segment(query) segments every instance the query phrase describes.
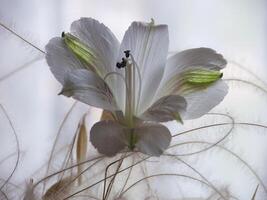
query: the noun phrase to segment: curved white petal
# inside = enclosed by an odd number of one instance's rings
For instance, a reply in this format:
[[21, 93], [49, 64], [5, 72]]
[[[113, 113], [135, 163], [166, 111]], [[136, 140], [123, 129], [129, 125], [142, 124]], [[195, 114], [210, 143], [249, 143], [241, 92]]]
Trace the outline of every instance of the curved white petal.
[[172, 120], [181, 120], [180, 117], [181, 113], [185, 113], [187, 103], [184, 97], [177, 95], [170, 95], [161, 98], [157, 101], [142, 114], [140, 118], [144, 120], [150, 121], [165, 122]]
[[168, 129], [164, 126], [159, 124], [150, 123], [146, 123], [141, 125], [141, 126], [134, 129], [134, 134], [138, 135], [137, 136], [137, 141], [136, 146], [138, 150], [145, 154], [147, 154], [153, 156], [159, 156], [163, 153], [165, 149], [167, 149], [171, 141], [171, 135]]
[[202, 116], [208, 112], [217, 105], [223, 100], [228, 91], [228, 87], [226, 83], [221, 80], [218, 80], [217, 82], [206, 88], [201, 90], [195, 91], [184, 96], [186, 100], [187, 104], [187, 107], [186, 112], [183, 113], [182, 116], [183, 119], [193, 119], [198, 118]]
[[[77, 37], [88, 46], [94, 55], [95, 59], [94, 63], [100, 73], [99, 75], [103, 78], [109, 73], [109, 74], [117, 70], [116, 67], [117, 58], [119, 53], [119, 48], [120, 44], [112, 32], [103, 24], [94, 19], [90, 18], [82, 18], [73, 22], [71, 25], [71, 33]], [[124, 106], [123, 102], [125, 97], [125, 91], [124, 82], [122, 78], [114, 74], [107, 76], [106, 81], [112, 91], [121, 110], [123, 110]]]
[[[123, 39], [120, 49], [120, 53], [117, 61], [121, 61], [121, 58], [125, 56], [123, 52], [126, 50], [130, 50], [130, 52], [133, 56], [140, 70], [142, 82], [142, 89], [140, 101], [139, 113], [142, 113], [147, 107], [151, 105], [152, 98], [153, 98], [157, 88], [163, 75], [164, 69], [166, 62], [167, 55], [169, 43], [168, 30], [167, 25], [158, 25], [156, 26], [152, 23], [133, 22], [126, 32]], [[138, 83], [138, 75], [136, 75], [136, 83]], [[135, 87], [138, 88], [138, 86]]]
[[190, 70], [202, 68], [212, 70], [220, 70], [225, 67], [227, 63], [225, 59], [219, 54], [215, 51], [209, 48], [194, 48], [196, 49], [191, 49], [180, 52], [172, 56], [167, 60], [167, 64], [164, 73], [164, 75], [161, 82], [160, 87], [157, 93], [157, 96], [160, 97], [172, 94], [178, 94], [182, 95], [180, 89], [181, 89], [180, 84], [184, 83], [180, 80], [183, 79], [183, 73]]
[[110, 90], [108, 86], [102, 79], [92, 72], [89, 71], [84, 69], [79, 69], [77, 70], [73, 70], [66, 74], [64, 80], [63, 88], [60, 94], [62, 94], [68, 97], [72, 96], [71, 97], [89, 105], [97, 107], [108, 110], [117, 110], [116, 104], [111, 91]]
[[174, 94], [183, 96], [186, 100], [187, 104], [186, 112], [182, 114], [182, 119], [190, 119], [197, 118], [203, 115], [209, 111], [214, 107], [219, 104], [227, 93], [228, 89], [227, 85], [221, 80], [217, 80], [212, 83], [206, 84], [192, 84], [185, 82], [185, 78], [183, 75], [191, 70], [203, 69], [210, 70], [214, 70], [218, 71], [225, 67], [227, 63], [225, 59], [221, 55], [217, 53], [213, 50], [208, 48], [197, 48], [183, 51], [174, 55], [167, 60], [167, 63], [163, 78], [160, 85], [159, 89], [157, 92], [157, 98], [168, 95], [174, 95]]
[[54, 37], [56, 38], [52, 38], [46, 46], [45, 48], [46, 50], [46, 60], [52, 72], [57, 80], [62, 84], [64, 83], [64, 79], [65, 73], [69, 72], [74, 69], [84, 69], [86, 68], [70, 51], [65, 44], [62, 38], [58, 37]]
[[119, 47], [119, 42], [110, 30], [103, 24], [94, 19], [90, 18], [82, 18], [76, 21], [71, 24], [71, 33], [78, 38], [87, 45], [96, 57], [95, 60], [95, 66], [99, 69], [101, 73], [100, 75], [102, 78], [109, 72], [115, 71], [116, 64], [116, 60], [118, 55]]
[[90, 140], [95, 148], [97, 149], [99, 153], [103, 154], [110, 157], [115, 155], [126, 147], [124, 129], [125, 128], [118, 123], [113, 121], [101, 121], [97, 123], [91, 128], [90, 135]]

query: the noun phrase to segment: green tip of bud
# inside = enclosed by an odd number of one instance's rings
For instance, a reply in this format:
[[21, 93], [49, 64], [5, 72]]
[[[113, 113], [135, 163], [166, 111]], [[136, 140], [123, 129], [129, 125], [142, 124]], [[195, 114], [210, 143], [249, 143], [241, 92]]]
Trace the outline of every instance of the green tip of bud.
[[185, 73], [184, 75], [186, 82], [190, 84], [201, 85], [210, 84], [215, 82], [221, 78], [222, 78], [223, 75], [224, 74], [217, 70], [203, 69], [194, 69], [196, 70], [191, 70]]
[[64, 91], [62, 90], [56, 95], [63, 95], [64, 93]]
[[174, 117], [177, 122], [183, 124], [184, 124], [184, 123], [179, 113], [177, 112], [178, 113], [174, 113]]

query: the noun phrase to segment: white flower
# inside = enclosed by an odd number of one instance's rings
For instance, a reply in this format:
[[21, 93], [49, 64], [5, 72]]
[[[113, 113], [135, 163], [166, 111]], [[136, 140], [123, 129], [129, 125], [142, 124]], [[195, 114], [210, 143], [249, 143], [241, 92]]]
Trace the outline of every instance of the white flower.
[[170, 145], [171, 135], [168, 129], [159, 123], [172, 120], [191, 119], [200, 117], [222, 101], [228, 90], [227, 85], [220, 79], [223, 74], [219, 71], [227, 65], [225, 59], [213, 50], [206, 48], [189, 49], [176, 54], [167, 59], [169, 40], [167, 25], [154, 25], [154, 23], [133, 22], [126, 32], [121, 44], [107, 27], [92, 18], [82, 18], [72, 23], [70, 33], [63, 33], [61, 37], [57, 37], [50, 40], [46, 47], [46, 60], [55, 77], [64, 86], [60, 94], [74, 98], [84, 103], [112, 112], [115, 120], [101, 121], [95, 124], [90, 133], [90, 140], [99, 152], [111, 157], [127, 147], [132, 150], [136, 149], [146, 154], [158, 156]]

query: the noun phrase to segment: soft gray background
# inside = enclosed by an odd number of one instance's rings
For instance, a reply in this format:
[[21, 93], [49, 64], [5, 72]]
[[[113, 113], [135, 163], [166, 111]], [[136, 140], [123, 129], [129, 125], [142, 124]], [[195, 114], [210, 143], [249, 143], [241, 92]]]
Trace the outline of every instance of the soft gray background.
[[[156, 23], [164, 23], [169, 25], [170, 39], [170, 51], [177, 51], [189, 48], [204, 46], [213, 48], [224, 55], [230, 61], [234, 61], [241, 64], [255, 73], [265, 81], [267, 77], [266, 54], [267, 0], [167, 0], [163, 1], [157, 0], [67, 0], [63, 1], [47, 0], [0, 0], [0, 21], [10, 27], [42, 49], [51, 37], [58, 35], [63, 31], [68, 31], [71, 21], [87, 16], [95, 18], [107, 25], [121, 41], [125, 30], [133, 20], [149, 21], [152, 17]], [[73, 101], [64, 97], [56, 95], [60, 89], [59, 83], [55, 80], [46, 64], [44, 59], [40, 59], [29, 67], [0, 82], [0, 102], [6, 109], [14, 123], [20, 142], [23, 159], [20, 168], [13, 179], [14, 181], [23, 181], [31, 176], [34, 171], [45, 162], [55, 134], [60, 123]], [[195, 166], [221, 187], [230, 186], [232, 192], [241, 199], [248, 199], [258, 183], [254, 179], [252, 175], [234, 160], [225, 156], [217, 157], [216, 154], [202, 156], [204, 161], [199, 163], [195, 162]], [[266, 95], [252, 87], [234, 83], [230, 83], [231, 89], [228, 96], [220, 106], [215, 110], [233, 115], [237, 121], [267, 124], [266, 109]], [[231, 138], [230, 147], [247, 161], [251, 163], [260, 175], [267, 182], [266, 164], [267, 137], [265, 132], [260, 129], [243, 127], [238, 127]], [[40, 57], [39, 53], [0, 27], [0, 78], [33, 59]], [[2, 159], [10, 153], [14, 152], [15, 145], [11, 130], [4, 116], [0, 114], [0, 155]], [[225, 73], [225, 77], [238, 77], [257, 82], [243, 71], [238, 69], [235, 64], [229, 63], [228, 68]], [[15, 160], [11, 160], [0, 166], [1, 177], [5, 178]], [[187, 183], [184, 190], [185, 194], [188, 189], [193, 196], [205, 194], [205, 190], [200, 188], [192, 190]], [[182, 127], [169, 124], [173, 132], [182, 129]], [[187, 122], [185, 126], [189, 129], [193, 123]], [[166, 194], [173, 195], [170, 191], [166, 189]], [[262, 195], [259, 199], [266, 199]]]

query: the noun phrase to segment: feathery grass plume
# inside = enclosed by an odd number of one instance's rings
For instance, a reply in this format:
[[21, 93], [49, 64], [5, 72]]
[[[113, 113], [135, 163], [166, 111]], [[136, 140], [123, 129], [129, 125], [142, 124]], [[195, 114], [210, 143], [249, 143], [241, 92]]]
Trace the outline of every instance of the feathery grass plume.
[[72, 177], [68, 177], [60, 180], [54, 184], [47, 190], [42, 198], [44, 200], [57, 200], [62, 199], [68, 195], [70, 194], [71, 189], [71, 185], [69, 185], [70, 181], [74, 178]]

